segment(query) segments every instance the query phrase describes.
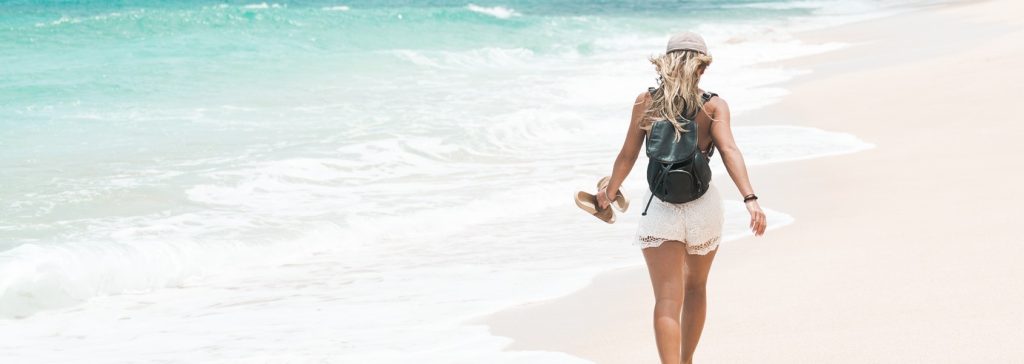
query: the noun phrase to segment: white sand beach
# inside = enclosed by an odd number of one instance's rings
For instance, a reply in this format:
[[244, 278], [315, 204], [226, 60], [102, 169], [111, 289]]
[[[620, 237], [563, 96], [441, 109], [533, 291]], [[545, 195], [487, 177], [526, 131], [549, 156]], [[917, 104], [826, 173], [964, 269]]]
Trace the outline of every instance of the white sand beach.
[[[784, 86], [791, 92], [781, 103], [746, 114], [734, 123], [745, 125], [795, 124], [854, 134], [877, 147], [851, 154], [752, 167], [752, 182], [763, 206], [793, 215], [795, 223], [768, 232], [764, 238], [748, 238], [722, 243], [710, 275], [708, 318], [694, 361], [701, 363], [1004, 363], [1024, 361], [1024, 280], [1024, 250], [1013, 224], [1024, 197], [1020, 190], [1024, 129], [1019, 107], [1024, 79], [1024, 2], [1005, 0], [938, 6], [800, 35], [806, 42], [850, 42], [845, 49], [792, 61], [815, 71]], [[507, 350], [563, 351], [599, 363], [657, 363], [650, 318], [653, 301], [645, 266], [638, 266], [604, 273], [584, 289], [561, 299], [524, 305], [486, 318], [493, 334], [515, 339]], [[739, 198], [728, 178], [718, 177], [716, 182], [726, 198]]]

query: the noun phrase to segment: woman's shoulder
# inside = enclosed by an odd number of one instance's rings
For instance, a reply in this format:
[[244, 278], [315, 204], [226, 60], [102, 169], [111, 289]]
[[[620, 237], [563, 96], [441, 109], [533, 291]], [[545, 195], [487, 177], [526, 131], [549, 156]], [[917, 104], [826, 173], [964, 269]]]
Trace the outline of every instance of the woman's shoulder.
[[709, 99], [705, 102], [704, 106], [709, 112], [713, 112], [716, 110], [728, 110], [728, 104], [724, 98], [720, 95], [716, 93], [704, 90], [703, 92], [707, 95], [710, 95]]
[[728, 123], [730, 111], [727, 101], [721, 96], [716, 94], [716, 95], [712, 97], [704, 104], [703, 108], [706, 115], [714, 122], [723, 121]]
[[639, 103], [643, 102], [645, 103], [651, 100], [652, 98], [651, 89], [647, 89], [642, 92], [639, 93], [636, 98], [636, 102]]
[[634, 104], [634, 109], [641, 110], [646, 110], [649, 106], [652, 101], [652, 97], [650, 93], [646, 91], [639, 93], [635, 99]]

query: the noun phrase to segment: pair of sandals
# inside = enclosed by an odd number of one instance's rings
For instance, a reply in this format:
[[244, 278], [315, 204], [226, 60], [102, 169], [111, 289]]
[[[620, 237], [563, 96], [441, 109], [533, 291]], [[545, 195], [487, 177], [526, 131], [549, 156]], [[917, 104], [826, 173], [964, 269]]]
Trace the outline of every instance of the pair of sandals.
[[[611, 207], [613, 207], [621, 212], [625, 212], [629, 205], [629, 200], [624, 196], [620, 189], [617, 193], [614, 200], [610, 204], [608, 208], [601, 208], [596, 195], [587, 193], [583, 191], [578, 191], [575, 195], [575, 203], [579, 208], [605, 222], [610, 224], [615, 222], [615, 215]], [[598, 193], [607, 186], [610, 180], [610, 176], [605, 176], [597, 182]]]

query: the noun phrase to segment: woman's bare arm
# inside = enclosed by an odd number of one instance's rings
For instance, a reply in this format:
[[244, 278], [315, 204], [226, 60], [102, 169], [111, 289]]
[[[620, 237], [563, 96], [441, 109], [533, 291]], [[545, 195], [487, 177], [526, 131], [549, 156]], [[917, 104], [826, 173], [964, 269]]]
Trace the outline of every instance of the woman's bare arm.
[[717, 148], [719, 149], [721, 158], [731, 178], [742, 196], [744, 196], [754, 193], [749, 180], [744, 160], [742, 155], [735, 142], [731, 129], [731, 117], [728, 105], [723, 98], [717, 97], [708, 104], [713, 107], [713, 120], [711, 130], [712, 137]]
[[[720, 97], [717, 97], [708, 102], [712, 109], [713, 120], [711, 128], [712, 137], [719, 151], [723, 162], [731, 178], [743, 197], [754, 193], [748, 174], [742, 154], [736, 144], [731, 129], [731, 117], [729, 107], [725, 100]], [[766, 227], [766, 221], [765, 216], [756, 200], [746, 201], [746, 206], [751, 215], [750, 227], [756, 236], [762, 235]]]
[[645, 131], [639, 128], [639, 124], [644, 116], [650, 101], [650, 96], [648, 92], [644, 92], [637, 96], [633, 106], [631, 119], [624, 143], [613, 165], [613, 169], [609, 183], [605, 190], [598, 191], [598, 197], [599, 203], [603, 208], [607, 208], [610, 202], [606, 197], [615, 196], [622, 183], [631, 171], [637, 159], [644, 142]]

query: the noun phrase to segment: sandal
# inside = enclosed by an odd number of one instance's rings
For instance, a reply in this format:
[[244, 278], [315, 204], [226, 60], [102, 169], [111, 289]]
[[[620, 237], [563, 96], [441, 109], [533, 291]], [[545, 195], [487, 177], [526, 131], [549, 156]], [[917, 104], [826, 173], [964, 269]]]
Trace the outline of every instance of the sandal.
[[615, 222], [615, 216], [611, 208], [606, 208], [602, 209], [597, 202], [597, 198], [595, 195], [587, 193], [583, 191], [578, 191], [575, 195], [575, 202], [578, 207], [590, 214], [607, 223], [611, 224]]
[[[629, 206], [629, 201], [622, 193], [620, 188], [615, 197], [615, 200], [611, 202], [611, 205], [621, 212], [625, 212]], [[605, 176], [599, 180], [597, 186], [599, 191], [607, 186], [610, 180], [610, 176]]]

